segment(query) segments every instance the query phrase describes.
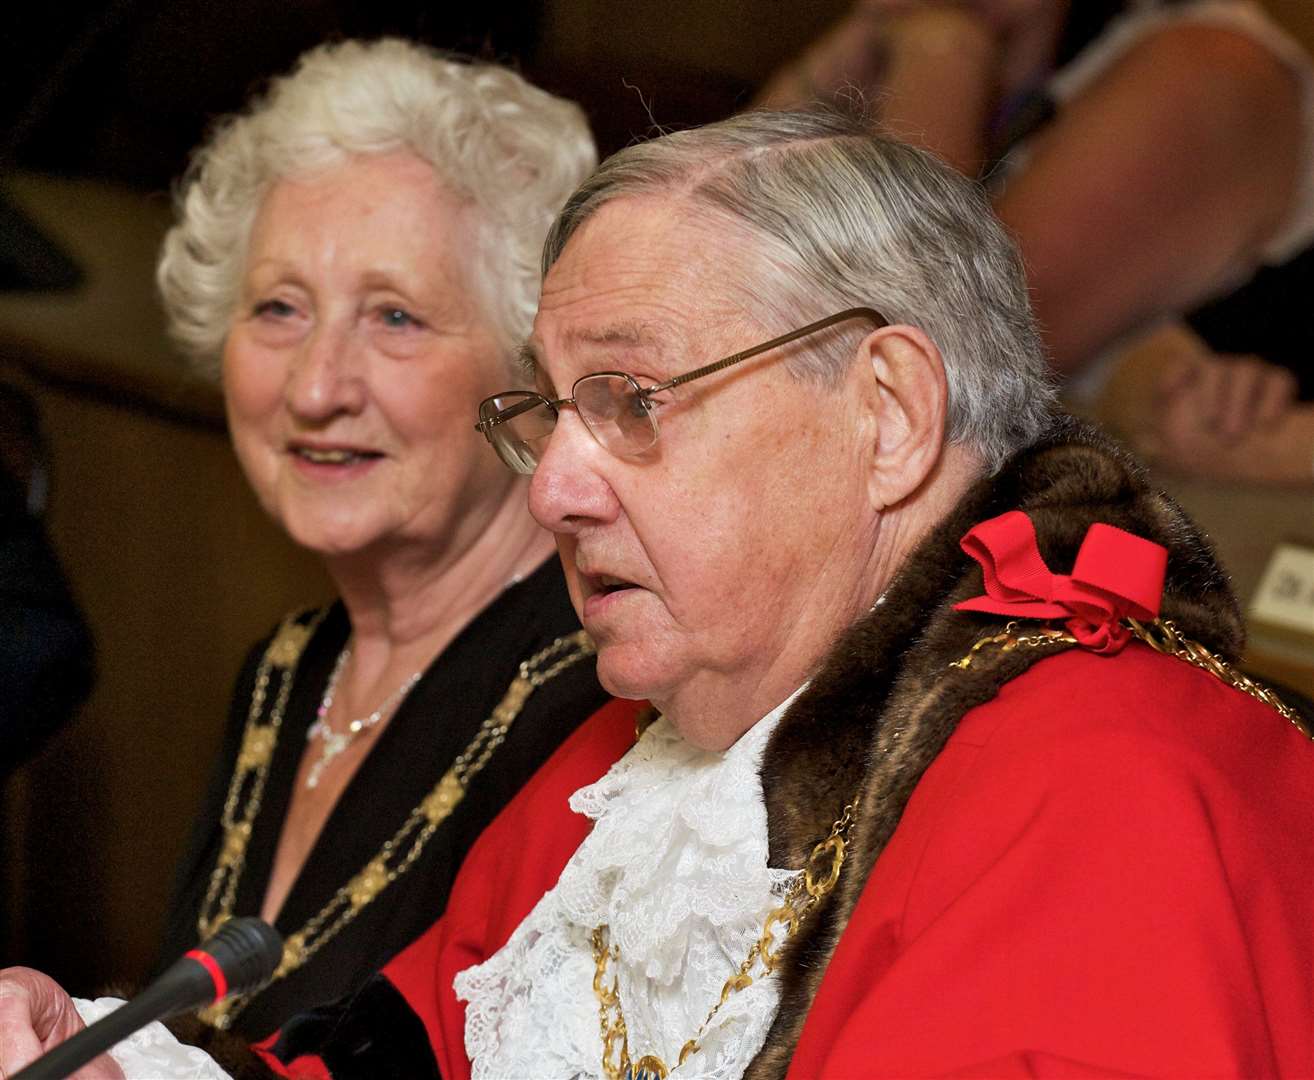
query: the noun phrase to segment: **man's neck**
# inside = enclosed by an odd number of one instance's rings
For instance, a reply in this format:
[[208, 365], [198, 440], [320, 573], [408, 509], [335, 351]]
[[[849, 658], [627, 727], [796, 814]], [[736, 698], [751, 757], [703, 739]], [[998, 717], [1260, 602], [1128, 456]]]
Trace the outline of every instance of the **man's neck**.
[[673, 688], [668, 695], [654, 694], [652, 702], [690, 742], [707, 749], [724, 749], [732, 744], [815, 674], [838, 638], [846, 629], [873, 611], [878, 600], [917, 545], [948, 515], [983, 471], [979, 457], [961, 447], [947, 446], [926, 482], [908, 500], [882, 511], [868, 556], [859, 562], [819, 570], [808, 610], [794, 614], [772, 613], [789, 630], [773, 651], [773, 657], [748, 671], [724, 672], [706, 669]]

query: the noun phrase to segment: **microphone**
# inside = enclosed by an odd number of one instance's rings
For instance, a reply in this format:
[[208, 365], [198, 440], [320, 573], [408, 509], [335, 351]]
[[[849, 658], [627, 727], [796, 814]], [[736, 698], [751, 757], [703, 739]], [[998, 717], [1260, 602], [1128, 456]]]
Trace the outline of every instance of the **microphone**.
[[62, 1080], [151, 1021], [165, 1019], [219, 1001], [231, 994], [247, 993], [260, 987], [272, 976], [281, 960], [283, 943], [277, 930], [255, 917], [243, 917], [230, 920], [206, 942], [185, 954], [139, 995], [54, 1048], [10, 1078], [14, 1080]]

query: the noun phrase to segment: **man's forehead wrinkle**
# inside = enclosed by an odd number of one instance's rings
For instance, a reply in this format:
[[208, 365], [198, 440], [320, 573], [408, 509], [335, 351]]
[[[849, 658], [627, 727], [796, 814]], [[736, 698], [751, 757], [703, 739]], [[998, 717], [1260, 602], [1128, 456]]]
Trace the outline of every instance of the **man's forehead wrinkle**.
[[722, 337], [738, 340], [725, 330], [744, 321], [743, 293], [726, 282], [728, 265], [733, 265], [734, 248], [706, 229], [702, 217], [694, 223], [681, 200], [629, 197], [601, 207], [572, 237], [544, 280], [536, 338], [544, 347], [539, 358], [560, 379], [598, 370], [642, 366], [640, 374], [660, 380], [718, 358]]

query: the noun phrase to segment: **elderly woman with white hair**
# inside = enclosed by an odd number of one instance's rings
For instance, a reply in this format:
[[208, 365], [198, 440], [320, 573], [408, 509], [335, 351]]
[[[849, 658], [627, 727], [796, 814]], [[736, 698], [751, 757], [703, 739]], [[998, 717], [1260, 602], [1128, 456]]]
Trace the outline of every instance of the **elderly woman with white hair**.
[[224, 120], [194, 158], [159, 262], [158, 279], [175, 336], [195, 359], [219, 372], [235, 452], [263, 507], [294, 541], [321, 555], [340, 597], [326, 608], [291, 615], [253, 651], [239, 676], [219, 767], [179, 877], [164, 948], [170, 961], [235, 915], [259, 915], [279, 928], [287, 943], [275, 980], [260, 992], [230, 1000], [204, 1019], [253, 1041], [275, 1031], [290, 1016], [351, 992], [442, 915], [451, 882], [471, 842], [560, 743], [609, 699], [595, 679], [592, 648], [569, 604], [550, 538], [526, 512], [526, 484], [493, 461], [468, 420], [479, 400], [518, 375], [514, 359], [537, 306], [540, 248], [555, 211], [597, 158], [581, 111], [497, 65], [465, 62], [398, 39], [317, 47], [241, 114]]
[[238, 681], [220, 768], [180, 875], [164, 951], [170, 960], [234, 915], [259, 914], [288, 940], [278, 978], [267, 989], [209, 1018], [250, 1038], [264, 1037], [294, 1013], [346, 993], [440, 916], [451, 879], [472, 839], [573, 727], [606, 700], [563, 590], [549, 537], [525, 510], [525, 484], [491, 466], [467, 420], [474, 403], [507, 379], [537, 303], [537, 255], [555, 210], [596, 158], [582, 113], [502, 67], [450, 58], [398, 39], [314, 48], [246, 112], [221, 123], [193, 160], [159, 264], [158, 279], [177, 339], [202, 363], [218, 360], [234, 447], [261, 504], [294, 540], [321, 555], [341, 599], [327, 608], [290, 617], [252, 653]]

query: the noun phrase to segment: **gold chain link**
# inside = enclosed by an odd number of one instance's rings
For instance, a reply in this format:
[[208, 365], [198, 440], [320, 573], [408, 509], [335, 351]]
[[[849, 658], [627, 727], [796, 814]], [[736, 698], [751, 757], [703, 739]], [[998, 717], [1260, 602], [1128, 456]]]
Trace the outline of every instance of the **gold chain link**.
[[[1272, 708], [1292, 724], [1307, 738], [1314, 738], [1298, 712], [1270, 688], [1254, 680], [1200, 643], [1183, 635], [1170, 619], [1158, 619], [1146, 624], [1128, 617], [1126, 623], [1135, 637], [1158, 652], [1175, 657], [1213, 675], [1227, 685]], [[953, 669], [968, 670], [981, 650], [995, 645], [1004, 653], [1019, 648], [1078, 644], [1077, 639], [1065, 631], [1049, 627], [1035, 628], [1026, 633], [1019, 632], [1017, 621], [1010, 621], [1001, 633], [979, 639], [965, 656], [947, 665]]]
[[1213, 675], [1228, 685], [1272, 708], [1291, 723], [1308, 739], [1314, 736], [1296, 711], [1270, 688], [1252, 679], [1198, 642], [1183, 636], [1171, 620], [1161, 618], [1146, 626], [1129, 617], [1127, 621], [1136, 636], [1156, 651], [1171, 655]]
[[[773, 926], [784, 925], [786, 938], [794, 933], [821, 900], [836, 887], [847, 853], [847, 845], [859, 800], [855, 798], [835, 821], [828, 837], [814, 847], [806, 864], [785, 893], [781, 904], [767, 915], [762, 932], [737, 970], [724, 982], [718, 1002], [713, 1005], [693, 1038], [683, 1044], [674, 1069], [702, 1048], [699, 1042], [719, 1010], [734, 994], [755, 982], [755, 967], [762, 965], [758, 980], [772, 974], [779, 962]], [[591, 941], [595, 963], [593, 989], [599, 1005], [600, 1033], [603, 1045], [602, 1068], [607, 1080], [662, 1080], [671, 1070], [659, 1056], [648, 1054], [632, 1061], [628, 1043], [628, 1032], [621, 1005], [618, 978], [614, 975], [610, 986], [605, 985], [609, 959], [619, 963], [619, 946], [608, 947], [608, 927], [601, 925], [592, 930]]]
[[[583, 630], [559, 638], [520, 664], [516, 675], [497, 705], [452, 765], [373, 858], [297, 931], [285, 937], [282, 960], [270, 982], [278, 981], [300, 968], [418, 860], [430, 838], [461, 801], [472, 779], [481, 771], [504, 740], [532, 692], [596, 650]], [[306, 626], [285, 618], [259, 665], [242, 746], [220, 820], [226, 833], [197, 924], [202, 940], [209, 937], [230, 919], [255, 818], [259, 812], [269, 768], [301, 652], [326, 612], [322, 610]], [[236, 995], [198, 1012], [201, 1019], [220, 1029], [228, 1028], [253, 995]], [[260, 725], [273, 667], [281, 668], [281, 680], [268, 724]], [[234, 818], [248, 775], [252, 780], [240, 822]]]

